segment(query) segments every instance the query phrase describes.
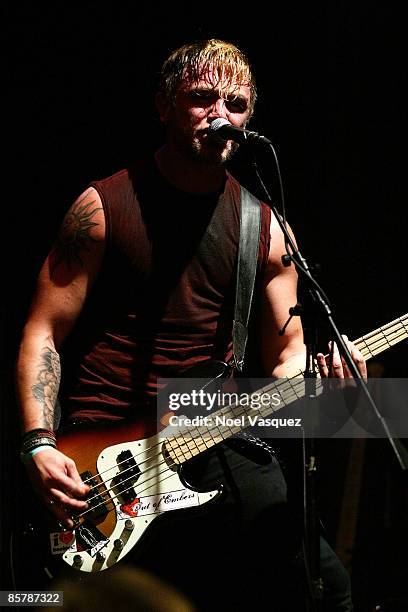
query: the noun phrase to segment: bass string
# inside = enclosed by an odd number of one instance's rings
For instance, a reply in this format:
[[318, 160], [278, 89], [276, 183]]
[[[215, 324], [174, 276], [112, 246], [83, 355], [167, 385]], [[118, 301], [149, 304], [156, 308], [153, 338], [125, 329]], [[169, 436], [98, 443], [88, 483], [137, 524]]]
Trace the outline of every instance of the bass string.
[[[205, 429], [205, 433], [210, 435], [212, 445], [208, 446], [201, 432], [196, 428], [198, 432], [198, 438], [192, 436], [187, 440], [182, 436], [183, 442], [177, 444], [176, 448], [172, 447], [172, 451], [182, 450], [182, 453], [185, 457], [186, 453], [183, 447], [187, 447], [187, 451], [191, 456], [184, 460], [192, 459], [193, 454], [189, 445], [192, 440], [199, 453], [203, 452], [208, 449], [224, 440], [227, 436], [224, 434], [234, 435], [230, 426], [225, 427], [223, 432], [219, 426]], [[298, 399], [299, 395], [296, 391], [296, 386], [303, 386], [303, 381], [298, 381], [293, 386], [291, 379], [285, 379], [285, 385], [289, 384], [291, 390], [295, 392], [295, 397]], [[140, 472], [140, 475], [145, 475], [151, 470], [165, 464], [168, 465], [167, 461], [163, 459], [164, 460], [150, 466], [147, 470]], [[104, 501], [78, 515], [81, 517], [85, 514], [93, 511], [99, 507], [106, 504]], [[111, 496], [109, 500], [118, 498], [122, 494], [132, 488], [133, 484], [117, 494]], [[151, 455], [145, 458], [140, 465], [149, 461], [153, 458], [160, 456], [161, 451], [155, 455]], [[105, 485], [103, 481], [91, 487], [91, 491]], [[272, 385], [264, 387], [265, 392], [273, 388], [280, 387], [275, 383]], [[105, 489], [104, 494], [113, 492], [114, 487], [110, 487]], [[241, 405], [241, 412], [234, 416], [246, 415], [246, 412]], [[213, 432], [220, 434], [222, 439], [219, 440], [213, 436]], [[140, 486], [151, 480], [155, 476], [150, 476], [147, 481], [143, 481], [138, 485]], [[160, 442], [146, 450], [151, 450], [156, 448], [162, 444]], [[120, 474], [124, 474], [129, 470], [135, 469], [133, 465], [125, 470]], [[124, 480], [121, 484], [133, 479], [133, 474]], [[101, 474], [105, 473], [117, 467], [113, 466], [100, 473]], [[98, 494], [93, 497], [88, 499], [89, 503], [98, 498]], [[140, 452], [138, 455], [131, 456], [135, 458], [139, 457], [144, 452]], [[197, 438], [200, 442], [200, 446], [197, 442]], [[280, 381], [280, 386], [284, 383]], [[173, 461], [173, 467], [176, 465]]]

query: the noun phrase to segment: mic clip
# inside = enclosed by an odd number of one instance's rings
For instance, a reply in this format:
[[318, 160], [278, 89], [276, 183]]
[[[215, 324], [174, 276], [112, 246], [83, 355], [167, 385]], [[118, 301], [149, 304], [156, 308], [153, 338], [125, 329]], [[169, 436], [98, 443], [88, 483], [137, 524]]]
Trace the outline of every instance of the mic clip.
[[282, 328], [278, 331], [279, 336], [283, 336], [287, 327], [294, 316], [300, 316], [303, 310], [302, 305], [298, 303], [293, 307], [289, 307], [289, 317]]

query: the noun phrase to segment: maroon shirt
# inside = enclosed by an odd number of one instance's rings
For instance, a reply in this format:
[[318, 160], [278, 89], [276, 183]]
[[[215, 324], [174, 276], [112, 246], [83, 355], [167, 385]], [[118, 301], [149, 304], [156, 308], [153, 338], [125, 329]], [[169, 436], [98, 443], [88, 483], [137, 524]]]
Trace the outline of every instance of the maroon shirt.
[[[111, 419], [132, 418], [157, 395], [157, 377], [173, 377], [193, 364], [210, 359], [228, 360], [232, 353], [231, 331], [235, 296], [236, 260], [239, 234], [240, 184], [229, 174], [221, 192], [207, 195], [194, 195], [182, 192], [167, 183], [153, 164], [144, 162], [128, 170], [123, 170], [106, 179], [91, 184], [100, 194], [105, 214], [107, 247], [102, 269], [67, 351], [67, 360], [74, 359], [77, 364], [67, 377], [65, 388], [65, 403], [70, 419]], [[263, 204], [260, 248], [258, 262], [258, 282], [262, 276], [269, 252], [270, 208]]]

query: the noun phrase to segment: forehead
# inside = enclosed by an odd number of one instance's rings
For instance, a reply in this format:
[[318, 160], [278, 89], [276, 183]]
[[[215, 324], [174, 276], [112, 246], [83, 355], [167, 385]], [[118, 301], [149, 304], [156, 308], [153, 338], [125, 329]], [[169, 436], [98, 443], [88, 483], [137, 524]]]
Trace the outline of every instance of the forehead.
[[247, 78], [240, 77], [232, 75], [228, 77], [222, 70], [209, 66], [202, 73], [194, 77], [190, 76], [188, 72], [184, 74], [179, 90], [184, 92], [198, 88], [209, 89], [217, 92], [222, 97], [226, 97], [243, 96], [249, 100], [251, 93], [251, 89]]

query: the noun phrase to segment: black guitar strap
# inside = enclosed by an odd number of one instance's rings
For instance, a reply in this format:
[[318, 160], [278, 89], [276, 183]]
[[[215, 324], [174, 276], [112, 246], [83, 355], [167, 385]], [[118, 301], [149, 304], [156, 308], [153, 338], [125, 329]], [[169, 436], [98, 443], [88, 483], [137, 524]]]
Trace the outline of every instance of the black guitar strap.
[[[255, 281], [259, 247], [261, 226], [261, 206], [259, 201], [243, 187], [241, 187], [240, 235], [238, 253], [235, 308], [233, 326], [233, 360], [237, 371], [242, 372], [248, 335], [248, 326]], [[241, 432], [225, 441], [228, 446], [245, 457], [260, 464], [269, 463], [274, 455], [273, 449], [265, 442], [253, 436], [248, 432]]]
[[240, 237], [239, 241], [235, 306], [233, 326], [233, 345], [234, 365], [238, 371], [242, 372], [248, 335], [248, 325], [254, 288], [258, 256], [261, 226], [261, 206], [259, 201], [243, 187], [241, 185]]

